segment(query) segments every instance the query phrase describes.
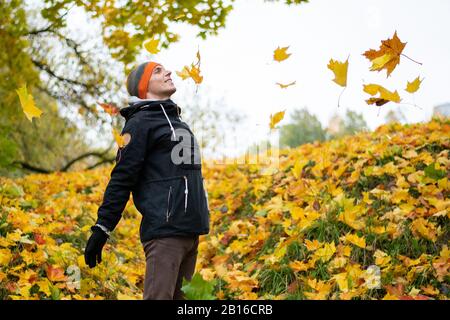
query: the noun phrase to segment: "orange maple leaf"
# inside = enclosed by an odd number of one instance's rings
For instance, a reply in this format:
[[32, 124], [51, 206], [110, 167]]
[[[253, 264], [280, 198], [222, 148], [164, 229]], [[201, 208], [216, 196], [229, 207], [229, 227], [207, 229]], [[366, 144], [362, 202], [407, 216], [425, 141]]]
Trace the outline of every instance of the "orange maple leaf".
[[119, 108], [116, 106], [112, 104], [97, 102], [104, 110], [106, 112], [112, 116], [114, 116], [118, 114], [119, 112]]
[[370, 49], [362, 54], [373, 63], [372, 70], [379, 71], [386, 68], [388, 78], [393, 71], [400, 62], [400, 56], [407, 43], [401, 42], [397, 35], [396, 30], [392, 39], [383, 40], [379, 50]]
[[48, 279], [53, 282], [60, 281], [66, 281], [67, 279], [67, 278], [64, 274], [64, 270], [61, 268], [57, 266], [48, 265], [46, 272], [47, 276]]

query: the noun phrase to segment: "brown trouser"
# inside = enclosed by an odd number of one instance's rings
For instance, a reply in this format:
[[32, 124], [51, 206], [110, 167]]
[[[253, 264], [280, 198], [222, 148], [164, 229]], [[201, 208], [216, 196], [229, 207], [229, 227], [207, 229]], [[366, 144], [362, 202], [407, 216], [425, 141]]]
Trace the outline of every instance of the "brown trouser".
[[143, 300], [184, 300], [184, 294], [181, 289], [183, 278], [191, 280], [195, 269], [199, 239], [198, 235], [192, 236], [177, 236], [153, 239], [143, 243], [146, 261], [146, 267], [144, 283], [144, 289]]

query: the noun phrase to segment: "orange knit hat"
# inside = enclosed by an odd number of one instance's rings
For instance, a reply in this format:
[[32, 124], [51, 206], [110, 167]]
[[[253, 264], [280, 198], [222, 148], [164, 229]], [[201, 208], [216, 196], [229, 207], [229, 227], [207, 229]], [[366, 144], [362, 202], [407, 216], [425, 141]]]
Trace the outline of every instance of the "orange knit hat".
[[148, 90], [149, 81], [151, 77], [153, 70], [159, 63], [149, 61], [139, 65], [131, 71], [127, 78], [126, 83], [128, 93], [133, 96], [136, 96], [142, 99], [146, 99], [146, 94]]

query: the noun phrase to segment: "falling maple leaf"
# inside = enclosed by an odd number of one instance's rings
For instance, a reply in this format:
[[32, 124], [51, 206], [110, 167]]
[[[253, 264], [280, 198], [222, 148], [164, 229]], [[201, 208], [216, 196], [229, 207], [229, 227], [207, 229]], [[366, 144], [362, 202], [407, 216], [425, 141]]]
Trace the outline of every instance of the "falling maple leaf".
[[414, 93], [418, 91], [423, 80], [424, 79], [420, 80], [420, 76], [419, 75], [416, 79], [411, 82], [408, 81], [407, 84], [407, 86], [405, 90], [406, 91], [410, 93]]
[[190, 77], [189, 68], [186, 66], [185, 65], [181, 71], [176, 71], [176, 74], [182, 78], [182, 80], [185, 80]]
[[290, 86], [292, 86], [296, 84], [296, 81], [294, 81], [288, 84], [282, 84], [277, 82], [276, 84], [280, 86], [280, 88], [284, 89]]
[[200, 84], [203, 80], [203, 76], [200, 75], [200, 65], [201, 59], [199, 49], [196, 54], [197, 60], [196, 64], [192, 63], [191, 66], [184, 66], [182, 70], [180, 71], [176, 71], [176, 74], [182, 78], [182, 80], [185, 80], [189, 78], [192, 78], [196, 84]]
[[97, 102], [104, 110], [106, 112], [112, 116], [114, 116], [118, 114], [119, 112], [119, 108], [116, 106], [112, 104], [103, 103], [99, 102]]
[[153, 37], [150, 39], [145, 41], [143, 45], [144, 45], [144, 47], [148, 52], [152, 54], [156, 54], [160, 51], [158, 47], [159, 43], [160, 40]]
[[286, 52], [289, 47], [290, 46], [280, 48], [278, 45], [277, 49], [274, 50], [273, 59], [276, 61], [280, 62], [286, 60], [291, 54]]
[[376, 96], [379, 92], [379, 97], [373, 97], [365, 101], [370, 105], [371, 104], [376, 104], [377, 106], [381, 106], [389, 102], [394, 102], [399, 103], [401, 100], [399, 95], [397, 91], [393, 92], [392, 92], [381, 86], [377, 84], [367, 84], [369, 85], [364, 85], [364, 91], [372, 96]]
[[117, 144], [119, 148], [122, 148], [124, 145], [125, 144], [124, 137], [118, 133], [116, 129], [113, 128], [113, 134]]
[[35, 117], [40, 118], [41, 114], [44, 112], [35, 106], [34, 100], [32, 95], [27, 92], [26, 84], [16, 90], [17, 94], [18, 94], [23, 111], [30, 122], [32, 122], [32, 118]]
[[201, 59], [199, 50], [198, 49], [196, 56], [198, 60], [197, 64], [199, 67]]
[[362, 54], [373, 63], [371, 70], [375, 71], [381, 71], [382, 69], [386, 69], [388, 78], [393, 71], [400, 62], [400, 56], [407, 43], [401, 42], [397, 35], [396, 30], [392, 39], [383, 40], [379, 50], [370, 49]]
[[190, 77], [193, 79], [196, 84], [200, 84], [202, 82], [203, 78], [204, 77], [200, 75], [200, 71], [199, 67], [197, 67], [192, 64], [190, 69], [189, 72]]
[[285, 110], [283, 111], [278, 112], [273, 115], [271, 113], [270, 118], [270, 129], [274, 129], [275, 125], [281, 121], [284, 117], [285, 113]]
[[339, 85], [343, 87], [347, 87], [347, 79], [348, 63], [348, 59], [344, 62], [340, 62], [336, 60], [330, 59], [328, 66], [329, 69], [334, 72], [335, 77], [336, 78], [332, 80]]

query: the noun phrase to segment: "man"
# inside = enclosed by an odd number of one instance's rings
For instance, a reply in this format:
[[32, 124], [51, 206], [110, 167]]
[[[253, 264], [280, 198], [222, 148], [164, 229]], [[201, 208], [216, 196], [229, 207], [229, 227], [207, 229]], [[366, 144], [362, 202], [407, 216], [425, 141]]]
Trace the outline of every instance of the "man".
[[181, 290], [183, 278], [191, 280], [195, 268], [199, 235], [209, 234], [209, 206], [201, 169], [201, 161], [198, 143], [188, 125], [181, 120], [181, 108], [169, 98], [176, 90], [170, 76], [171, 72], [165, 69], [161, 64], [153, 62], [145, 62], [134, 68], [127, 78], [127, 89], [130, 95], [129, 106], [121, 109], [120, 113], [126, 120], [122, 133], [125, 145], [118, 149], [115, 166], [111, 173], [111, 178], [104, 193], [103, 202], [98, 210], [98, 219], [92, 229], [93, 233], [88, 241], [85, 252], [85, 261], [92, 269], [101, 259], [101, 253], [110, 233], [118, 224], [131, 192], [135, 206], [142, 215], [140, 227], [140, 237], [146, 257], [146, 267], [144, 285], [144, 299], [185, 299]]

